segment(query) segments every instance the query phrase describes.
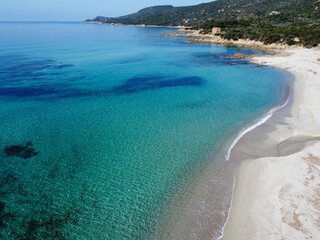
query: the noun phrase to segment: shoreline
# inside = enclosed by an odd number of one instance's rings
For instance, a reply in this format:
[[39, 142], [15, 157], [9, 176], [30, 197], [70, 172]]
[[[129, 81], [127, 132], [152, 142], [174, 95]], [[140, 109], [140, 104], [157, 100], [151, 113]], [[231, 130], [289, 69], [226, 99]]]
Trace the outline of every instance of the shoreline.
[[[222, 239], [224, 229], [227, 224], [228, 217], [231, 211], [231, 207], [235, 186], [235, 176], [233, 173], [233, 169], [226, 159], [228, 150], [233, 148], [234, 144], [250, 131], [262, 125], [271, 118], [275, 112], [290, 105], [292, 82], [291, 80], [285, 80], [284, 82], [285, 94], [281, 101], [275, 106], [264, 114], [259, 116], [241, 129], [238, 129], [238, 134], [222, 147], [219, 157], [214, 156], [223, 161], [219, 163], [215, 162], [214, 164], [220, 164], [219, 172], [215, 172], [215, 167], [210, 166], [202, 173], [197, 182], [191, 189], [186, 191], [191, 194], [188, 197], [188, 204], [182, 209], [173, 205], [173, 208], [169, 210], [170, 222], [160, 228], [160, 234], [157, 233], [155, 239], [186, 239], [194, 234], [201, 239]], [[210, 200], [215, 199], [215, 196], [211, 194], [215, 188], [213, 180], [216, 181], [216, 176], [222, 173], [222, 174], [230, 174], [229, 179], [225, 182], [228, 182], [228, 188], [224, 189], [229, 194], [225, 199], [224, 197], [223, 210], [224, 211], [218, 212], [224, 216], [221, 217], [216, 211], [215, 206], [210, 206]], [[218, 232], [216, 228], [212, 229], [211, 226], [219, 227]], [[293, 79], [291, 73], [288, 79]], [[224, 177], [219, 180], [223, 180], [227, 180]], [[219, 181], [218, 185], [223, 182]], [[206, 219], [205, 223], [202, 221]]]
[[[285, 109], [285, 111], [289, 109], [286, 108], [290, 108], [290, 102], [292, 99], [293, 91], [292, 91], [294, 80], [290, 87], [287, 85], [286, 95], [281, 103], [280, 103], [271, 109], [266, 113], [259, 118], [258, 118], [250, 125], [249, 125], [240, 131], [239, 133], [231, 143], [228, 148], [227, 151], [227, 155], [226, 153], [225, 158], [228, 163], [231, 157], [232, 159], [234, 154], [231, 154], [233, 150], [237, 145], [239, 141], [241, 141], [244, 136], [253, 132], [262, 125], [263, 125], [268, 121], [273, 118], [276, 113], [281, 110]], [[232, 171], [234, 180], [233, 185], [233, 190], [230, 203], [230, 209], [229, 207], [227, 218], [222, 228], [222, 235], [218, 238], [216, 239], [219, 240], [224, 239], [224, 232], [229, 220], [231, 212], [233, 200], [234, 200], [234, 196], [236, 184], [236, 180], [235, 167], [231, 166]], [[233, 163], [230, 164], [233, 165]]]
[[258, 127], [263, 124], [271, 118], [273, 117], [274, 113], [283, 108], [288, 104], [289, 100], [289, 96], [286, 96], [285, 100], [281, 103], [270, 110], [265, 114], [259, 118], [254, 122], [246, 128], [245, 128], [241, 131], [239, 133], [233, 141], [229, 147], [227, 153], [225, 157], [226, 161], [230, 161], [229, 160], [231, 156], [231, 153], [234, 148], [241, 139], [244, 136]]
[[[315, 69], [320, 68], [320, 52], [318, 47], [311, 50], [298, 46], [290, 46], [282, 44], [274, 44], [266, 45], [260, 42], [242, 39], [235, 41], [222, 39], [218, 36], [208, 35], [201, 35], [197, 31], [181, 29], [175, 32], [153, 37], [184, 37], [191, 38], [185, 42], [196, 44], [201, 43], [230, 45], [268, 51], [277, 51], [275, 56], [254, 57], [252, 61], [257, 64], [275, 67], [290, 72], [295, 76], [294, 89], [292, 102], [287, 114], [278, 109], [271, 109], [275, 113], [256, 127], [256, 123], [266, 118], [263, 116], [254, 124], [243, 131], [232, 143], [230, 147], [230, 159], [228, 163], [233, 167], [235, 182], [231, 206], [225, 223], [222, 230], [222, 236], [217, 239], [308, 239], [320, 237], [320, 207], [318, 203], [320, 199], [320, 150], [320, 115], [317, 108], [320, 104], [319, 90], [320, 84], [317, 80], [320, 75], [320, 71]], [[187, 32], [183, 34], [178, 32]]]
[[[286, 44], [282, 43], [278, 43], [266, 44], [260, 41], [253, 40], [247, 39], [230, 40], [222, 38], [218, 35], [212, 34], [200, 34], [200, 30], [192, 30], [185, 27], [180, 27], [177, 31], [165, 33], [159, 36], [153, 36], [156, 37], [183, 37], [190, 38], [184, 42], [194, 44], [220, 44], [229, 46], [242, 47], [251, 48], [264, 51], [269, 51], [273, 53], [277, 53], [275, 51], [281, 50], [300, 49], [307, 49], [301, 45], [292, 45], [290, 46]], [[318, 46], [312, 49], [320, 49], [320, 43]]]
[[[265, 43], [248, 40], [229, 41], [212, 35], [208, 38], [192, 30], [181, 30], [175, 33], [164, 33], [158, 37], [182, 37], [191, 38], [186, 43], [198, 43], [230, 45], [237, 47], [243, 47], [256, 49], [274, 53], [274, 56], [247, 56], [254, 64], [278, 68], [294, 75], [295, 79], [293, 86], [292, 96], [281, 106], [276, 106], [250, 126], [242, 131], [233, 141], [229, 147], [231, 154], [228, 163], [234, 174], [234, 190], [231, 197], [231, 202], [226, 221], [223, 226], [221, 236], [216, 238], [225, 240], [242, 239], [308, 239], [320, 237], [320, 207], [318, 203], [320, 199], [320, 151], [311, 145], [316, 144], [320, 150], [320, 114], [317, 108], [320, 104], [320, 94], [317, 90], [320, 86], [316, 78], [320, 76], [320, 54], [319, 47], [308, 49], [301, 46], [290, 46], [282, 44], [275, 44], [265, 45]], [[311, 101], [306, 102], [301, 99], [305, 94], [305, 87], [309, 85], [306, 81], [318, 86], [314, 89], [308, 89], [307, 94], [311, 95]], [[280, 191], [276, 198], [267, 196], [275, 189]], [[288, 179], [284, 179], [280, 182], [284, 169], [288, 169]], [[277, 161], [287, 157], [284, 166], [279, 166]], [[299, 194], [301, 186], [305, 186], [304, 199]], [[296, 173], [305, 178], [300, 182], [293, 182], [297, 178]], [[289, 198], [283, 193], [286, 189], [292, 187]], [[311, 113], [311, 119], [306, 112], [305, 119], [299, 115], [304, 111]], [[291, 158], [297, 161], [297, 165], [291, 166]], [[312, 187], [306, 185], [305, 181], [313, 182]], [[313, 132], [319, 129], [318, 136], [314, 137]], [[265, 174], [264, 182], [259, 178]], [[251, 205], [255, 206], [255, 211], [251, 211]], [[198, 38], [198, 42], [194, 42], [194, 37]], [[299, 128], [295, 128], [299, 120]], [[253, 191], [247, 189], [248, 184]], [[188, 32], [182, 35], [178, 32]], [[309, 169], [316, 169], [314, 173]], [[273, 216], [277, 212], [277, 219]], [[306, 208], [305, 201], [309, 202]], [[267, 185], [272, 187], [264, 189]], [[265, 160], [261, 164], [260, 159]], [[318, 115], [314, 119], [313, 115]], [[306, 130], [304, 126], [308, 126]]]
[[[273, 118], [275, 113], [280, 110], [288, 107], [290, 99], [292, 96], [292, 89], [286, 89], [287, 93], [284, 100], [279, 104], [270, 110], [265, 114], [256, 120], [253, 124], [248, 126], [241, 131], [240, 132], [233, 141], [229, 147], [227, 151], [227, 153], [225, 157], [226, 161], [228, 162], [233, 155], [231, 155], [231, 153], [234, 148], [243, 137], [253, 131], [257, 128], [264, 124], [272, 118]], [[227, 218], [222, 228], [222, 235], [216, 240], [220, 240], [224, 238], [224, 232], [229, 220], [231, 212], [232, 206], [232, 204], [234, 200], [234, 196], [236, 184], [236, 179], [235, 168], [231, 166], [234, 181], [233, 184], [233, 189], [230, 204], [230, 209], [229, 207]]]
[[[167, 35], [169, 37], [181, 36], [191, 38], [185, 42], [195, 44], [202, 43], [230, 45], [274, 52], [274, 56], [252, 56], [252, 62], [259, 65], [265, 65], [286, 71], [294, 75], [293, 92], [289, 109], [284, 108], [284, 112], [278, 109], [274, 110], [274, 114], [261, 124], [256, 127], [249, 127], [233, 141], [230, 147], [230, 165], [234, 172], [235, 184], [229, 211], [226, 222], [222, 230], [222, 236], [218, 238], [226, 240], [241, 239], [245, 240], [250, 239], [303, 239], [320, 238], [320, 114], [318, 109], [320, 105], [320, 54], [319, 47], [308, 49], [301, 46], [290, 46], [283, 44], [274, 44], [266, 45], [262, 42], [240, 39], [236, 41], [223, 39], [218, 36], [208, 35], [204, 36], [193, 30], [187, 30], [179, 29], [187, 34]], [[290, 173], [283, 178], [284, 168]], [[300, 182], [295, 179], [300, 178]], [[299, 194], [302, 190], [304, 194]], [[251, 206], [255, 206], [254, 211]]]
[[[320, 223], [320, 207], [314, 203], [320, 199], [320, 153], [318, 149], [320, 145], [320, 115], [317, 111], [317, 105], [320, 101], [318, 89], [320, 89], [319, 74], [320, 64], [317, 60], [320, 55], [320, 51], [305, 49], [298, 49], [287, 51], [281, 51], [279, 55], [254, 58], [253, 63], [267, 65], [285, 70], [295, 75], [293, 98], [292, 105], [289, 110], [290, 116], [278, 116], [274, 115], [264, 123], [246, 134], [235, 145], [231, 151], [230, 164], [234, 165], [235, 177], [235, 189], [229, 216], [221, 239], [304, 239], [310, 237], [320, 237], [319, 227]], [[299, 176], [288, 174], [284, 180], [282, 164], [289, 173], [300, 172]], [[278, 193], [286, 190], [288, 184], [290, 188], [290, 196]], [[304, 187], [305, 195], [301, 198], [300, 189]], [[303, 182], [294, 181], [298, 177], [305, 178]], [[306, 94], [310, 96], [307, 102], [302, 100]], [[317, 101], [311, 107], [308, 102]], [[301, 115], [306, 109], [309, 114]], [[279, 145], [285, 146], [279, 151]], [[291, 161], [300, 166], [291, 165]], [[311, 89], [306, 82], [311, 82]], [[278, 121], [282, 117], [285, 121]], [[273, 186], [269, 190], [266, 186]], [[267, 177], [261, 179], [262, 175]], [[259, 140], [258, 143], [252, 140]]]

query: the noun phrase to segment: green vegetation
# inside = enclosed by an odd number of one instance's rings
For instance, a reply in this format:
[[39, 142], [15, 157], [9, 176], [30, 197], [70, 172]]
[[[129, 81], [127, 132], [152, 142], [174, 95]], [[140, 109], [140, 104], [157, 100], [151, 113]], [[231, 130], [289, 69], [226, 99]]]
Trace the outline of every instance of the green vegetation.
[[300, 44], [306, 47], [316, 47], [320, 42], [320, 22], [307, 22], [299, 20], [290, 22], [274, 21], [273, 16], [265, 18], [259, 17], [239, 19], [224, 19], [213, 21], [206, 21], [193, 27], [195, 29], [202, 29], [202, 33], [210, 33], [213, 27], [218, 27], [222, 29], [221, 37], [223, 38], [236, 40], [241, 39], [247, 39], [261, 41], [266, 44], [277, 43], [285, 43], [289, 45]]
[[223, 30], [221, 34], [223, 38], [231, 39], [248, 38], [254, 40], [259, 40], [267, 43], [282, 42], [290, 45], [295, 44], [301, 44], [308, 47], [315, 46], [320, 43], [320, 1], [316, 0], [218, 0], [216, 1], [187, 7], [157, 6], [143, 9], [136, 13], [116, 18], [98, 17], [90, 21], [109, 23], [134, 24], [162, 25], [175, 26], [181, 25], [190, 26], [196, 29], [203, 29], [202, 33], [207, 33], [211, 32], [212, 27], [219, 27]]
[[[153, 18], [153, 16], [157, 16], [158, 14], [166, 12], [172, 10], [174, 7], [171, 5], [166, 5], [162, 6], [156, 6], [145, 8], [141, 10], [136, 13], [123, 16], [115, 18], [111, 18], [99, 16], [93, 19], [88, 19], [84, 21], [88, 21], [107, 23], [111, 23], [132, 24], [151, 24], [150, 20], [146, 20], [150, 17]], [[156, 23], [155, 23], [154, 25], [161, 25]]]

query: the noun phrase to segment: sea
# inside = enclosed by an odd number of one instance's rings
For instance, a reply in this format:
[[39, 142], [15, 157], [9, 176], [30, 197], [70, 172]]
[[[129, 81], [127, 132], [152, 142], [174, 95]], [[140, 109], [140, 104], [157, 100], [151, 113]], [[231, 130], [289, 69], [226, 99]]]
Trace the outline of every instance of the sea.
[[74, 22], [0, 22], [0, 239], [71, 239], [220, 239], [228, 216], [234, 187], [233, 169], [227, 164], [230, 149], [246, 130], [284, 102], [288, 85], [290, 81], [286, 73], [274, 68], [254, 64], [245, 59], [230, 59], [234, 53], [253, 54], [268, 54], [258, 50], [211, 44], [189, 44], [184, 37], [154, 37], [176, 29], [161, 27], [119, 26]]

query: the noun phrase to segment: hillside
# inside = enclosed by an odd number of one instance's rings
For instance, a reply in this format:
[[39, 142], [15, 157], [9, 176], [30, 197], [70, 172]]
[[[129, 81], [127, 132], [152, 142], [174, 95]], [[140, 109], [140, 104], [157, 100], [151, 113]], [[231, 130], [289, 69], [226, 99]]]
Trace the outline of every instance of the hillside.
[[131, 24], [138, 24], [138, 22], [144, 22], [146, 18], [150, 17], [155, 16], [158, 14], [166, 12], [172, 10], [174, 7], [171, 5], [165, 5], [161, 6], [156, 6], [145, 8], [135, 13], [115, 18], [99, 16], [93, 19], [88, 19], [84, 21], [91, 22], [114, 23]]
[[272, 12], [280, 12], [288, 17], [297, 18], [308, 20], [320, 20], [320, 2], [316, 0], [218, 0], [213, 2], [200, 4], [199, 5], [183, 7], [163, 6], [156, 6], [143, 9], [136, 13], [120, 17], [112, 18], [99, 17], [91, 20], [100, 22], [109, 23], [136, 24], [163, 25], [185, 25], [190, 26], [201, 21], [214, 19], [229, 18], [246, 17], [251, 15], [262, 16], [260, 17], [267, 16]]
[[221, 36], [228, 39], [247, 38], [254, 40], [259, 40], [266, 43], [281, 42], [289, 44], [302, 44], [309, 47], [314, 46], [320, 43], [320, 0], [216, 0], [218, 1], [191, 6], [182, 7], [164, 6], [156, 6], [143, 9], [136, 13], [116, 18], [98, 17], [89, 21], [105, 23], [134, 24], [177, 26], [192, 26], [193, 28], [202, 29], [204, 33], [210, 32], [213, 27], [219, 27], [223, 30]]

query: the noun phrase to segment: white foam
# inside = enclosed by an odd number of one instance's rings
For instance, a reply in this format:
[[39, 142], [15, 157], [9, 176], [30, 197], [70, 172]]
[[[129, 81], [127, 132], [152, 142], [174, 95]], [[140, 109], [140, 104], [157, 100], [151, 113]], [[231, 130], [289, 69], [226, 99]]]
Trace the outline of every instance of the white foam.
[[[274, 113], [275, 112], [280, 109], [287, 105], [289, 101], [289, 96], [284, 103], [277, 106], [272, 109], [267, 113], [259, 119], [252, 125], [247, 128], [243, 129], [238, 135], [232, 143], [228, 149], [228, 151], [225, 157], [226, 159], [226, 161], [228, 161], [230, 157], [232, 149], [241, 138], [242, 137], [249, 132], [267, 121], [267, 120], [271, 118]], [[216, 239], [216, 240], [220, 240], [223, 238], [224, 234], [224, 230], [226, 226], [229, 219], [232, 206], [232, 203], [234, 195], [235, 183], [235, 178], [233, 173], [233, 189], [231, 198], [230, 205], [227, 218], [222, 228], [221, 232], [222, 232], [221, 236]]]
[[216, 239], [217, 240], [221, 240], [223, 238], [224, 234], [224, 230], [226, 226], [229, 219], [231, 210], [232, 204], [233, 199], [235, 190], [235, 177], [233, 171], [233, 169], [232, 168], [233, 183], [232, 196], [231, 194], [230, 206], [228, 210], [228, 213], [227, 218], [221, 230], [221, 236]]
[[228, 161], [230, 157], [232, 149], [233, 149], [236, 144], [243, 136], [257, 127], [264, 123], [269, 119], [271, 118], [274, 113], [275, 112], [280, 109], [287, 105], [288, 101], [289, 103], [289, 98], [287, 98], [286, 102], [282, 104], [277, 106], [272, 109], [261, 118], [259, 119], [252, 125], [247, 128], [243, 129], [234, 140], [228, 149], [227, 153], [225, 156], [226, 161]]

